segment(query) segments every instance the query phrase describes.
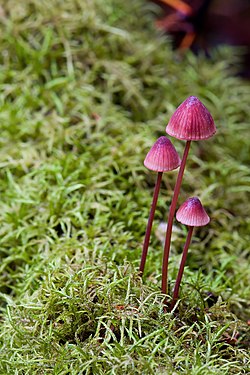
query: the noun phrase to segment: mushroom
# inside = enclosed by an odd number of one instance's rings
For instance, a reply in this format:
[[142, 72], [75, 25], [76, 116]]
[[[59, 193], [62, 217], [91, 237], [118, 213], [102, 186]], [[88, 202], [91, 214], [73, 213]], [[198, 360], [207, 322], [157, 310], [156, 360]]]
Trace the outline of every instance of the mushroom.
[[183, 155], [179, 171], [169, 212], [168, 222], [165, 240], [162, 269], [162, 293], [167, 294], [168, 264], [169, 259], [170, 245], [174, 216], [178, 198], [182, 181], [187, 158], [190, 147], [191, 141], [195, 141], [207, 139], [213, 136], [216, 132], [216, 128], [211, 114], [198, 98], [194, 96], [190, 96], [179, 106], [172, 116], [166, 128], [166, 132], [177, 139], [186, 140], [186, 144]]
[[177, 152], [169, 139], [165, 136], [161, 136], [154, 144], [148, 153], [144, 161], [144, 166], [151, 170], [158, 172], [157, 178], [154, 190], [152, 203], [148, 221], [144, 240], [142, 253], [139, 271], [141, 275], [143, 274], [147, 255], [150, 237], [155, 211], [159, 193], [162, 176], [163, 172], [170, 171], [175, 169], [179, 167], [181, 161]]
[[180, 285], [182, 277], [187, 256], [188, 250], [191, 240], [194, 227], [204, 226], [209, 223], [210, 219], [202, 205], [198, 197], [193, 197], [188, 199], [181, 205], [176, 214], [176, 219], [181, 223], [189, 227], [187, 236], [183, 251], [182, 257], [177, 277], [174, 289], [172, 302], [171, 305], [171, 309], [173, 309], [175, 305], [178, 298], [179, 290]]

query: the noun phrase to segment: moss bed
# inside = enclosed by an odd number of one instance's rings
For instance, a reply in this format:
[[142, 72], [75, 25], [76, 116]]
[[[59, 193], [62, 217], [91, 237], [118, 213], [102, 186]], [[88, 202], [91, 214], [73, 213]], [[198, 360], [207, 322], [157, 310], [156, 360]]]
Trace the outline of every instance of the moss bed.
[[[239, 60], [234, 49], [222, 47], [212, 51], [209, 59], [188, 52], [184, 57], [172, 51], [170, 41], [155, 30], [154, 21], [158, 8], [145, 1], [90, 0], [24, 0], [0, 0], [0, 57], [1, 61], [0, 82], [0, 316], [0, 374], [36, 375], [47, 374], [106, 374], [167, 374], [217, 375], [250, 373], [250, 334], [247, 322], [250, 318], [250, 208], [249, 204], [250, 182], [250, 114], [249, 109], [250, 83], [234, 76]], [[158, 137], [165, 134], [165, 126], [176, 107], [190, 95], [197, 95], [211, 112], [218, 129], [216, 136], [205, 142], [193, 142], [184, 178], [179, 203], [189, 196], [199, 195], [212, 220], [209, 226], [196, 231], [189, 254], [181, 288], [181, 300], [175, 313], [165, 312], [160, 289], [162, 246], [159, 224], [166, 221], [176, 175], [176, 171], [164, 175], [143, 282], [137, 274], [146, 223], [156, 175], [144, 169], [143, 160], [148, 150]], [[171, 291], [176, 276], [186, 233], [182, 226], [175, 222], [175, 235], [172, 243], [169, 274]], [[173, 143], [181, 154], [185, 144], [174, 139]]]

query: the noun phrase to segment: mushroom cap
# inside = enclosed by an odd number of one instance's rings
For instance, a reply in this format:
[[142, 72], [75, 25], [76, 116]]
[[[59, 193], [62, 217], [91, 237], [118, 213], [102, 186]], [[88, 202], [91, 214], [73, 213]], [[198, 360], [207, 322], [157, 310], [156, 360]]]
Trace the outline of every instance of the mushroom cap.
[[176, 219], [183, 224], [190, 226], [195, 226], [195, 227], [207, 225], [209, 223], [210, 219], [202, 205], [198, 197], [192, 197], [188, 199], [181, 205], [176, 214]]
[[146, 157], [144, 161], [144, 164], [148, 169], [159, 172], [171, 171], [179, 167], [181, 160], [176, 150], [170, 140], [166, 136], [161, 136], [154, 144], [151, 148]]
[[196, 141], [209, 138], [213, 136], [216, 132], [216, 128], [212, 117], [210, 113], [200, 100], [194, 96], [190, 96], [179, 106], [171, 117], [169, 122], [166, 128], [166, 132], [170, 135], [178, 139], [185, 140], [192, 140]]

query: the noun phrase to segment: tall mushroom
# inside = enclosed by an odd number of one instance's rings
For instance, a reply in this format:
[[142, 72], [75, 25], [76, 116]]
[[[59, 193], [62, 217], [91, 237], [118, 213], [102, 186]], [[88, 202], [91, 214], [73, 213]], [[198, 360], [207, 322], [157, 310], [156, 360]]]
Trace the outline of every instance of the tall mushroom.
[[182, 277], [189, 247], [194, 227], [204, 226], [209, 223], [210, 219], [202, 205], [198, 197], [193, 197], [188, 199], [181, 205], [176, 214], [176, 219], [181, 223], [189, 227], [188, 233], [184, 247], [181, 261], [176, 281], [174, 289], [173, 297], [171, 305], [171, 309], [173, 309], [178, 298], [180, 284]]
[[157, 178], [154, 190], [153, 198], [145, 235], [140, 265], [139, 271], [141, 275], [143, 274], [147, 255], [150, 237], [155, 211], [159, 193], [162, 176], [163, 172], [170, 171], [175, 169], [179, 167], [181, 161], [177, 152], [169, 139], [165, 136], [161, 136], [154, 144], [148, 153], [144, 161], [144, 166], [151, 170], [158, 172]]
[[165, 241], [163, 258], [162, 269], [162, 293], [167, 294], [168, 272], [168, 266], [172, 229], [175, 211], [179, 194], [183, 176], [187, 158], [189, 152], [191, 141], [195, 141], [207, 139], [213, 136], [216, 132], [216, 128], [212, 117], [210, 113], [200, 100], [194, 96], [190, 96], [179, 106], [172, 116], [166, 128], [166, 132], [170, 135], [181, 140], [186, 140], [186, 144], [183, 155], [179, 171], [169, 212], [168, 222]]

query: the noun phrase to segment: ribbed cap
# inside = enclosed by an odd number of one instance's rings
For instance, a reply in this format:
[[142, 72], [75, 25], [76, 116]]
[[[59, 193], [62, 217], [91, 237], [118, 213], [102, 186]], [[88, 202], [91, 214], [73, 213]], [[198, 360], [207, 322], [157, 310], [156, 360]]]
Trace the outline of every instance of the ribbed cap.
[[212, 117], [210, 113], [200, 100], [194, 96], [190, 96], [178, 107], [172, 116], [166, 128], [166, 132], [170, 135], [178, 139], [185, 140], [192, 140], [196, 141], [209, 138], [213, 136], [216, 132], [216, 128]]
[[202, 205], [198, 197], [193, 197], [188, 199], [181, 205], [176, 214], [176, 219], [183, 224], [187, 225], [188, 226], [203, 226], [209, 223], [210, 219]]
[[163, 172], [170, 171], [179, 167], [181, 161], [177, 152], [170, 140], [166, 136], [161, 136], [154, 144], [148, 153], [144, 161], [144, 164], [148, 169], [159, 172]]

